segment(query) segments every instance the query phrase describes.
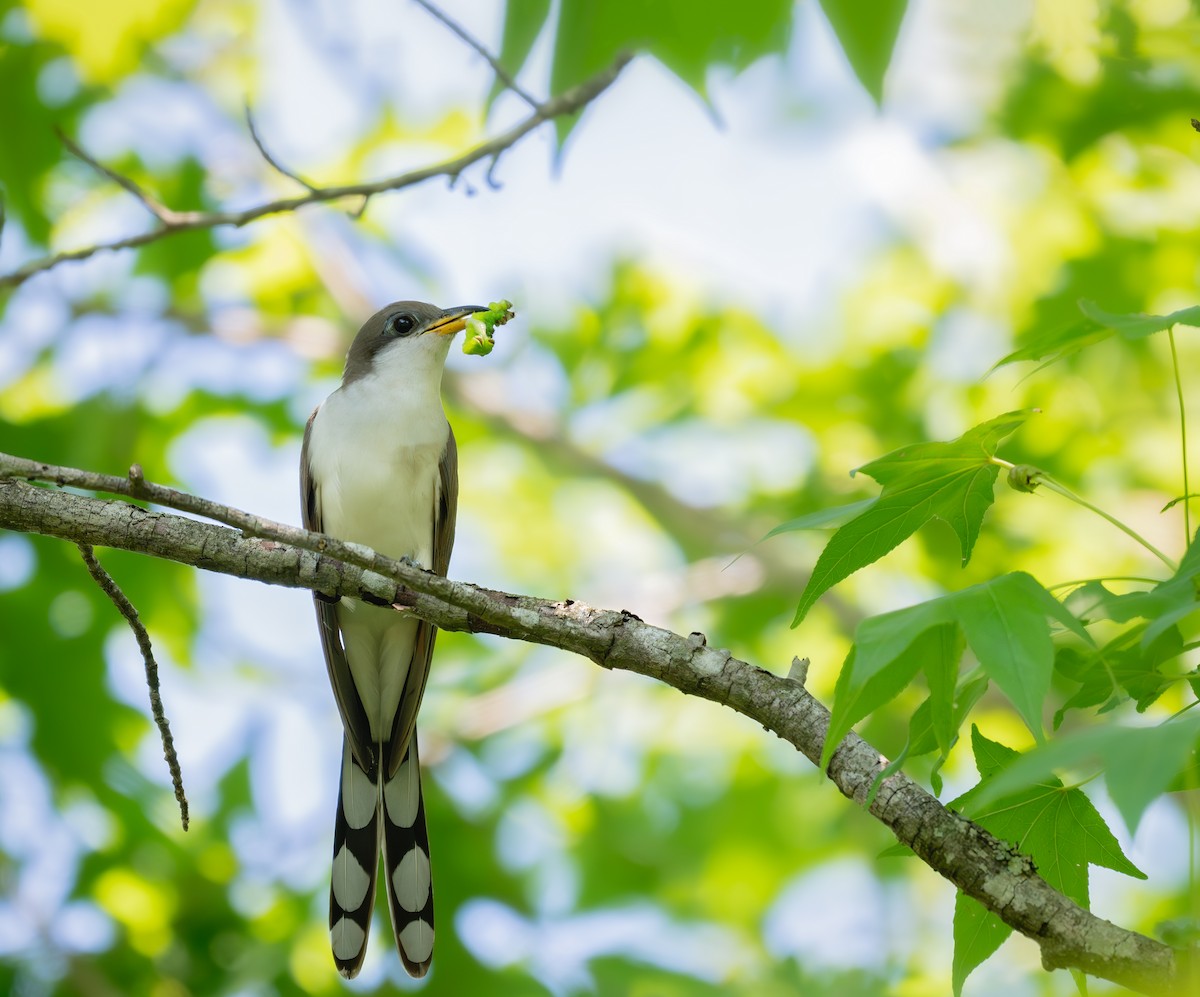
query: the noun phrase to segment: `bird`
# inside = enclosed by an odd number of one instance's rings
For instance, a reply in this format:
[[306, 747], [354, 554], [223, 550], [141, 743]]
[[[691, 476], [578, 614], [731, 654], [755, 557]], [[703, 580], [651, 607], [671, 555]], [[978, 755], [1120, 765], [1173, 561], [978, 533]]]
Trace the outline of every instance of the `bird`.
[[[410, 976], [425, 976], [432, 961], [434, 922], [430, 856], [417, 746], [416, 719], [429, 671], [437, 628], [411, 615], [351, 598], [334, 599], [314, 592], [320, 641], [344, 731], [330, 896], [330, 939], [336, 969], [348, 980], [358, 974], [366, 951], [381, 851], [392, 926], [402, 963]], [[441, 308], [420, 301], [397, 301], [379, 310], [362, 325], [349, 348], [341, 384], [315, 409], [307, 423], [301, 452], [300, 481], [304, 527], [367, 546], [391, 558], [409, 558], [441, 576], [447, 573], [455, 530], [458, 488], [457, 446], [441, 401], [441, 381], [450, 343], [480, 306]]]

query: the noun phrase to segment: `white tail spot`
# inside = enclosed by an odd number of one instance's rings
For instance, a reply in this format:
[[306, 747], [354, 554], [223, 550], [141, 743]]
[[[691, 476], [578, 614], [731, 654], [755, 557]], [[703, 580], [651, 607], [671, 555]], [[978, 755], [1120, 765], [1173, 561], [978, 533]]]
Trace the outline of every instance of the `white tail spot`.
[[376, 786], [362, 769], [353, 761], [351, 752], [348, 747], [344, 750], [341, 793], [343, 814], [350, 827], [354, 829], [361, 829], [367, 825], [376, 812], [378, 798]]
[[416, 819], [420, 797], [419, 766], [414, 759], [415, 752], [411, 750], [394, 777], [384, 785], [384, 798], [389, 820], [395, 825], [406, 828], [412, 827]]
[[403, 909], [410, 912], [418, 912], [424, 908], [429, 898], [431, 879], [429, 858], [419, 846], [413, 846], [404, 856], [393, 872], [392, 883], [398, 902]]
[[410, 961], [414, 963], [422, 963], [427, 961], [432, 954], [434, 932], [432, 926], [423, 920], [416, 920], [405, 927], [399, 935], [399, 941]]
[[342, 917], [330, 929], [331, 944], [333, 953], [338, 960], [345, 961], [353, 960], [361, 950], [365, 942], [366, 936], [364, 931], [361, 927], [348, 917]]
[[347, 846], [343, 844], [334, 858], [331, 883], [333, 895], [338, 905], [345, 911], [353, 911], [359, 908], [366, 896], [370, 883], [370, 876]]

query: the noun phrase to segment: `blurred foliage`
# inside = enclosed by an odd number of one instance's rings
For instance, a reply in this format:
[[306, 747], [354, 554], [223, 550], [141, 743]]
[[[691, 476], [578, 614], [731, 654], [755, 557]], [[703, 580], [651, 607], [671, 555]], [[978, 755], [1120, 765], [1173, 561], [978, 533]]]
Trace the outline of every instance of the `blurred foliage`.
[[[871, 616], [1022, 572], [1048, 587], [1085, 580], [1066, 602], [1098, 639], [1057, 647], [1046, 694], [1062, 762], [1090, 776], [1095, 758], [1172, 756], [1173, 793], [1154, 804], [1172, 828], [1195, 807], [1193, 742], [1130, 748], [1093, 732], [1142, 708], [1153, 721], [1194, 704], [1195, 620], [1187, 614], [1142, 648], [1148, 618], [1117, 617], [1162, 567], [1113, 528], [1053, 495], [998, 492], [963, 567], [957, 531], [931, 518], [908, 541], [823, 594], [796, 633], [788, 627], [824, 541], [811, 531], [757, 541], [779, 524], [876, 494], [848, 471], [903, 447], [955, 436], [1013, 409], [1039, 408], [1000, 448], [1001, 457], [1035, 466], [1129, 523], [1178, 560], [1187, 548], [1180, 494], [1178, 412], [1166, 338], [1106, 333], [1079, 313], [1080, 298], [1108, 313], [1170, 314], [1197, 304], [1200, 140], [1187, 121], [1200, 110], [1197, 7], [1173, 0], [1038, 1], [995, 91], [968, 121], [920, 139], [934, 176], [958, 199], [885, 216], [881, 238], [820, 318], [789, 320], [679, 279], [632, 253], [602, 264], [589, 300], [559, 313], [524, 307], [488, 362], [452, 369], [446, 385], [464, 471], [457, 575], [517, 590], [623, 606], [782, 672], [794, 653], [812, 657], [809, 687], [829, 702], [858, 625]], [[785, 746], [727, 710], [542, 650], [444, 634], [422, 715], [440, 930], [429, 994], [945, 994], [991, 946], [949, 961], [950, 889], [915, 862], [875, 861], [890, 840]], [[179, 832], [131, 638], [70, 547], [44, 539], [0, 536], [0, 990], [17, 994], [341, 994], [324, 928], [336, 750], [323, 768], [299, 749], [336, 738], [336, 721], [302, 594], [278, 597], [114, 551], [100, 557], [143, 614], [163, 661], [163, 691], [192, 799], [193, 830]], [[57, 463], [118, 472], [137, 460], [151, 477], [286, 519], [303, 420], [340, 366], [341, 336], [364, 310], [346, 273], [390, 264], [419, 287], [433, 283], [384, 214], [314, 224], [315, 212], [231, 232], [196, 233], [34, 281], [0, 301], [0, 448]], [[52, 129], [109, 135], [105, 159], [181, 210], [248, 202], [279, 183], [238, 130], [243, 97], [257, 98], [279, 24], [257, 3], [0, 1], [0, 179], [10, 214], [0, 247], [12, 261], [129, 225], [129, 198], [65, 154]], [[546, 46], [551, 91], [577, 83], [630, 45], [657, 59], [706, 100], [723, 72], [795, 51], [829, 26], [865, 90], [888, 112], [888, 66], [906, 4], [882, 2], [880, 18], [849, 17], [850, 3], [793, 4], [656, 3], [508, 0], [499, 49], [509, 69], [535, 73], [538, 42]], [[958, 687], [943, 674], [891, 690], [859, 728], [915, 777], [960, 794], [976, 781], [966, 724], [998, 754], [1031, 746], [1031, 731], [967, 661]], [[482, 126], [474, 106], [415, 121], [367, 87], [357, 131], [313, 165], [362, 176], [401, 147], [466, 146]], [[1186, 937], [1200, 914], [1194, 883], [1155, 870], [1111, 916], [1128, 927]], [[928, 233], [961, 205], [982, 216], [1004, 247], [993, 265], [970, 266]], [[359, 991], [407, 989], [381, 917]], [[167, 91], [189, 93], [190, 139], [132, 113]], [[1200, 346], [1181, 329], [1177, 341], [1188, 411], [1200, 411]], [[1010, 942], [1012, 973], [1040, 974], [1031, 946]], [[349, 78], [358, 71], [333, 22], [323, 34]], [[920, 640], [961, 656], [957, 633], [932, 627]], [[1029, 984], [1026, 992], [1074, 993], [1061, 973]], [[1116, 807], [1139, 816], [1152, 799], [1136, 795]], [[317, 7], [300, 1], [286, 9], [305, 25]], [[284, 805], [301, 790], [328, 803]], [[1187, 601], [1167, 580], [1155, 596]]]

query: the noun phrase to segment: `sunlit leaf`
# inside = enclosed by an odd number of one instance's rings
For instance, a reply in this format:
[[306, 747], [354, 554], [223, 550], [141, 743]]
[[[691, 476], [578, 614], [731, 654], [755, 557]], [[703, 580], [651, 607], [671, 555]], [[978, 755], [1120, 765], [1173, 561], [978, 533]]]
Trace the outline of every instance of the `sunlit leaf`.
[[71, 55], [84, 79], [110, 83], [138, 67], [140, 57], [148, 45], [174, 31], [190, 12], [196, 0], [108, 0], [102, 5], [80, 4], [67, 0], [25, 0], [25, 6], [40, 35], [60, 42]]
[[1000, 467], [991, 461], [1000, 442], [1025, 422], [1029, 412], [1012, 412], [980, 424], [953, 441], [919, 444], [903, 448], [858, 468], [884, 486], [881, 495], [871, 506], [836, 532], [822, 552], [800, 600], [792, 625], [799, 625], [818, 598], [833, 585], [888, 553], [932, 518], [945, 519], [959, 537], [963, 565], [969, 560], [984, 514], [994, 500], [994, 485]]
[[1110, 329], [1126, 339], [1138, 339], [1160, 331], [1164, 331], [1178, 324], [1193, 326], [1200, 326], [1200, 306], [1194, 306], [1176, 311], [1163, 316], [1140, 314], [1112, 314], [1102, 309], [1094, 302], [1087, 300], [1080, 300], [1080, 309], [1086, 316], [1103, 327]]
[[858, 515], [865, 511], [877, 502], [876, 497], [852, 503], [820, 510], [810, 514], [790, 520], [774, 528], [764, 536], [763, 540], [788, 532], [818, 529], [841, 523]]

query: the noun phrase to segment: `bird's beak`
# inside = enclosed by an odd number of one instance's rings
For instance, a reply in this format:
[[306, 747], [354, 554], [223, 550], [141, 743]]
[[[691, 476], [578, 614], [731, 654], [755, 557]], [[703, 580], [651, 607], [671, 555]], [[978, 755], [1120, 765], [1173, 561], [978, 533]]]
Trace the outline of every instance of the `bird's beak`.
[[487, 310], [486, 306], [458, 306], [443, 310], [440, 316], [423, 331], [439, 335], [452, 335], [464, 329], [466, 325], [467, 318], [474, 313]]

